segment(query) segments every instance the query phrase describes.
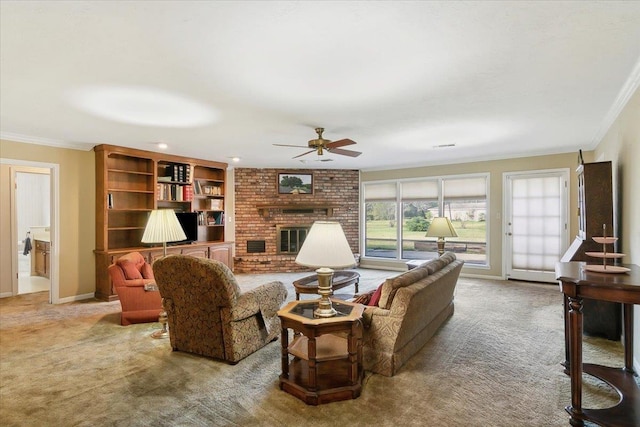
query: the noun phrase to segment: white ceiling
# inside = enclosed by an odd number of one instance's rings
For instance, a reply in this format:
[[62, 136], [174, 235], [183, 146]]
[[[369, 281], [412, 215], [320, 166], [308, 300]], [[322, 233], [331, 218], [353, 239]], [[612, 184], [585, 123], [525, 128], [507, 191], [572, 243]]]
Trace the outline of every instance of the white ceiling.
[[[640, 1], [389, 2], [163, 1], [38, 1], [20, 2], [0, 1], [0, 135], [5, 139], [84, 148], [104, 143], [157, 151], [156, 142], [167, 142], [169, 153], [228, 162], [235, 156], [242, 158], [236, 167], [384, 169], [504, 158], [592, 149], [640, 82]], [[345, 148], [364, 152], [357, 158], [326, 154], [333, 162], [317, 163], [314, 153], [304, 157], [306, 164], [292, 158], [306, 149], [278, 147], [273, 143], [300, 145], [315, 137], [315, 126], [324, 126], [327, 139], [351, 138], [359, 144]]]

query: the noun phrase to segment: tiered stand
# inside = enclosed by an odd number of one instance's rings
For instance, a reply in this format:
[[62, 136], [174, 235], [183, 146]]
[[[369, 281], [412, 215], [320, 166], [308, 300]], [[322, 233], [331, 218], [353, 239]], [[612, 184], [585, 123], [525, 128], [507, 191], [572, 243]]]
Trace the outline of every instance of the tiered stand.
[[601, 244], [603, 249], [602, 252], [585, 252], [586, 256], [602, 259], [602, 264], [588, 264], [584, 266], [585, 270], [593, 272], [606, 273], [625, 273], [630, 271], [630, 269], [622, 266], [612, 265], [607, 264], [607, 259], [619, 259], [624, 257], [623, 253], [609, 252], [607, 250], [607, 246], [615, 243], [619, 239], [616, 237], [606, 237], [606, 225], [603, 224], [603, 237], [592, 237], [595, 242]]

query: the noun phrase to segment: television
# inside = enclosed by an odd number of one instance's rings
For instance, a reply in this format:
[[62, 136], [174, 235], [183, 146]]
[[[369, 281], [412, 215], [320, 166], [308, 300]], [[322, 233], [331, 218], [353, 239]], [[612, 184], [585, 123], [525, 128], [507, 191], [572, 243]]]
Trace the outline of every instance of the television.
[[186, 236], [185, 240], [177, 242], [173, 242], [173, 244], [182, 244], [194, 242], [198, 240], [198, 212], [176, 212], [176, 215], [181, 225]]

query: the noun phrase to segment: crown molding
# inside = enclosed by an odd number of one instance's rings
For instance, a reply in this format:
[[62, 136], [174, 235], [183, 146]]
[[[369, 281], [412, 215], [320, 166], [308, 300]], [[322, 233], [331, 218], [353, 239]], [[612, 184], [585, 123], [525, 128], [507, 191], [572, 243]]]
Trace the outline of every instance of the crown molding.
[[93, 144], [81, 143], [75, 143], [67, 141], [63, 141], [40, 137], [6, 132], [0, 132], [0, 139], [17, 142], [41, 145], [50, 146], [60, 148], [76, 149], [77, 150], [89, 151], [93, 148]]
[[631, 73], [619, 93], [617, 97], [603, 121], [601, 127], [592, 139], [591, 149], [594, 149], [602, 140], [622, 111], [627, 104], [629, 100], [635, 92], [640, 86], [640, 59], [638, 59]]

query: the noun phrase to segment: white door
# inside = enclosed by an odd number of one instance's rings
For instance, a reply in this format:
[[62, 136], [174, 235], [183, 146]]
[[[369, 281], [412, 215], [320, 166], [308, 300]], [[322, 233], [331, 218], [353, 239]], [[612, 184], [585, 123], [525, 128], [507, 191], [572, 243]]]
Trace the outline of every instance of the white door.
[[555, 265], [569, 246], [567, 221], [568, 203], [568, 185], [569, 169], [556, 170], [534, 171], [519, 173], [504, 173], [504, 180], [504, 252], [503, 256], [506, 278], [513, 279], [546, 282], [555, 282]]

